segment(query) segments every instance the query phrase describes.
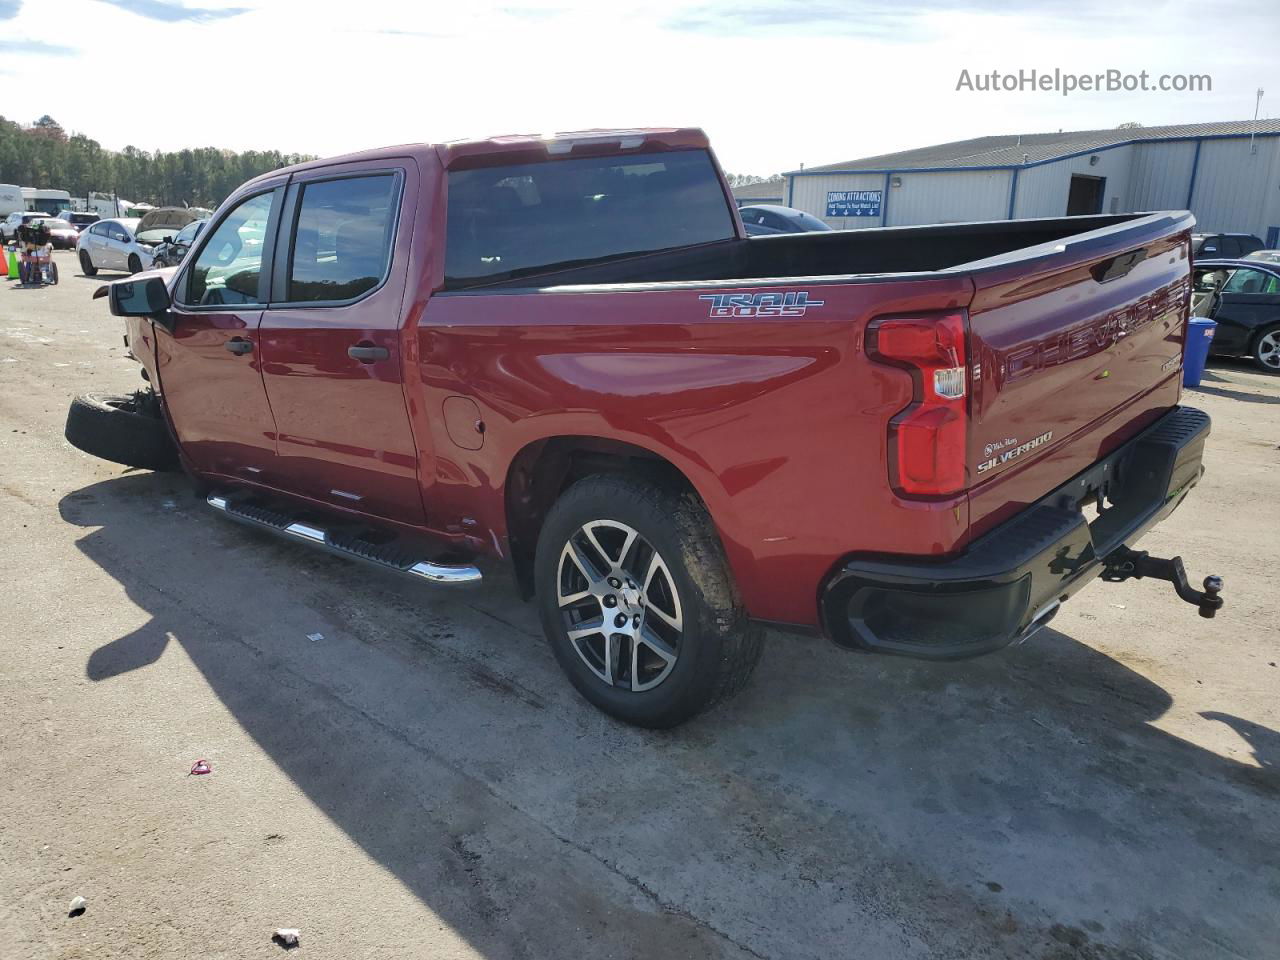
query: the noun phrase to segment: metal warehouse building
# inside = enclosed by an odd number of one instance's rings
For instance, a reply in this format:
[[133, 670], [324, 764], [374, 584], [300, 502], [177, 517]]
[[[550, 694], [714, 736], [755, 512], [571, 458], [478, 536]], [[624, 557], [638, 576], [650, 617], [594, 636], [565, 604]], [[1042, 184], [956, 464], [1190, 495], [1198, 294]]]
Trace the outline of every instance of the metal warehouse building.
[[980, 138], [794, 171], [786, 174], [785, 203], [820, 217], [836, 229], [1190, 208], [1202, 232], [1248, 232], [1263, 238], [1269, 248], [1280, 247], [1280, 120], [1261, 120]]

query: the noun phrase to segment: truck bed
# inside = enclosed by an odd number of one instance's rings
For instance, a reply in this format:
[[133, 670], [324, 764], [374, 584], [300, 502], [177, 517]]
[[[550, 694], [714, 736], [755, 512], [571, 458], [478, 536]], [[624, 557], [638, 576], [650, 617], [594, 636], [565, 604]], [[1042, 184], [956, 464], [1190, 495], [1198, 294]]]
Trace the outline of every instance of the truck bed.
[[1162, 213], [967, 223], [795, 234], [729, 240], [708, 245], [567, 268], [542, 274], [467, 285], [464, 289], [502, 290], [570, 286], [747, 280], [751, 281], [835, 278], [881, 274], [897, 275], [983, 269], [1064, 252], [1058, 245], [1069, 240], [1074, 252], [1113, 245], [1150, 232], [1166, 232], [1180, 215]]

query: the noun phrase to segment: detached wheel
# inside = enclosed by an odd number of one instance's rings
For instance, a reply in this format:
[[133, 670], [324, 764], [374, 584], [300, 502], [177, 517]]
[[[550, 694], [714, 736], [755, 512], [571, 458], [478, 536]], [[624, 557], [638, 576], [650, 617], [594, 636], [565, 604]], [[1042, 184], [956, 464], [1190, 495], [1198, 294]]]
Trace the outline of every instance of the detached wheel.
[[744, 687], [762, 652], [763, 630], [746, 618], [711, 519], [696, 497], [626, 477], [596, 476], [576, 482], [552, 507], [540, 534], [535, 557], [536, 591], [543, 628], [559, 664], [582, 695], [601, 710], [628, 723], [651, 728], [673, 727]]
[[82, 272], [85, 276], [90, 277], [95, 276], [98, 272], [86, 250], [79, 250], [79, 260]]
[[141, 272], [143, 268], [140, 258], [135, 254], [130, 254], [127, 263], [129, 275]]
[[126, 396], [87, 394], [74, 398], [69, 409], [64, 434], [72, 445], [85, 452], [109, 461], [133, 467], [161, 471], [177, 469], [178, 463], [177, 454], [154, 396], [146, 391]]
[[1280, 324], [1266, 329], [1257, 337], [1254, 343], [1252, 355], [1256, 363], [1268, 371], [1273, 373], [1280, 372]]

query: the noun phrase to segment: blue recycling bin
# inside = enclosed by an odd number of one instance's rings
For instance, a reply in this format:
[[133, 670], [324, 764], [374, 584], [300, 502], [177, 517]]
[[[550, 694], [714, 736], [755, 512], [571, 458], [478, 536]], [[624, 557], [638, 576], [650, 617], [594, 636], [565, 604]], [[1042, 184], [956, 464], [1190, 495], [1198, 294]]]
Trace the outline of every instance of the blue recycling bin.
[[1183, 384], [1187, 387], [1196, 387], [1200, 384], [1208, 358], [1210, 347], [1217, 325], [1212, 319], [1192, 316], [1189, 321], [1184, 359]]

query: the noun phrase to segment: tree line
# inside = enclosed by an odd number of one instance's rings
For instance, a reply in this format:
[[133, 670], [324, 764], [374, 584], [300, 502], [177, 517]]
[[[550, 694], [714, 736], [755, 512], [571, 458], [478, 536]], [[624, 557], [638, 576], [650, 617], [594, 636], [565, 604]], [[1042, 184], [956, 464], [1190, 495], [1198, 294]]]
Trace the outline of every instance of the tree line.
[[58, 122], [47, 115], [27, 126], [0, 116], [0, 182], [47, 189], [65, 189], [74, 197], [94, 192], [152, 204], [215, 207], [244, 181], [280, 167], [314, 158], [271, 150], [238, 152], [210, 147], [149, 152], [130, 145], [119, 151], [105, 150], [96, 140], [79, 133], [67, 134]]

